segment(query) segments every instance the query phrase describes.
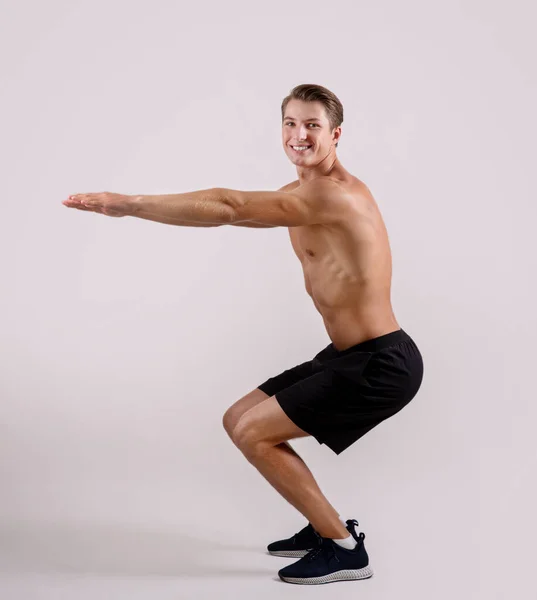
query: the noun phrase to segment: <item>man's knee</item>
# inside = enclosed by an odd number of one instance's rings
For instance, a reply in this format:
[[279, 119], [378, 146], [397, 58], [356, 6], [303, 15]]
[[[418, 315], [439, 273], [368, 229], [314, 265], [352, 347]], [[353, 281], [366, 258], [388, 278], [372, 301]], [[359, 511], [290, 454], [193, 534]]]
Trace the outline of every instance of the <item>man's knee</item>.
[[233, 405], [224, 412], [222, 423], [224, 428], [229, 436], [232, 437], [234, 427], [238, 421], [235, 412]]
[[240, 419], [244, 413], [261, 402], [269, 398], [267, 394], [256, 388], [229, 407], [225, 412], [223, 416], [223, 426], [229, 436], [233, 439], [233, 433]]
[[247, 416], [239, 420], [230, 437], [235, 445], [242, 453], [247, 458], [253, 457], [267, 449], [273, 445], [264, 440], [262, 428], [258, 424]]

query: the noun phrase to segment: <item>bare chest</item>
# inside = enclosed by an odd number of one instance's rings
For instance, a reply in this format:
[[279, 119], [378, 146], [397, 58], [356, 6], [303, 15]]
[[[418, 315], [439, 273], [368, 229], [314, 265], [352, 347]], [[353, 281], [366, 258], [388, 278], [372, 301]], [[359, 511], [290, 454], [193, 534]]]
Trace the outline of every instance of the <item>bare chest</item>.
[[330, 240], [331, 234], [327, 231], [326, 227], [317, 225], [318, 226], [306, 226], [289, 228], [290, 241], [297, 256], [303, 264], [318, 261], [324, 256], [329, 249], [334, 247], [334, 242]]

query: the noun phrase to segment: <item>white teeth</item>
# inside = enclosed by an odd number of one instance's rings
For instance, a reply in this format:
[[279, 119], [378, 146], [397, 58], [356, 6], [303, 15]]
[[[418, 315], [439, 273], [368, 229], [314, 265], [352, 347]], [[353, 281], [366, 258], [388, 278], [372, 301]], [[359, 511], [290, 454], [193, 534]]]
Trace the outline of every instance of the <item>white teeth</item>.
[[293, 149], [297, 151], [303, 151], [309, 149], [310, 146], [292, 146]]

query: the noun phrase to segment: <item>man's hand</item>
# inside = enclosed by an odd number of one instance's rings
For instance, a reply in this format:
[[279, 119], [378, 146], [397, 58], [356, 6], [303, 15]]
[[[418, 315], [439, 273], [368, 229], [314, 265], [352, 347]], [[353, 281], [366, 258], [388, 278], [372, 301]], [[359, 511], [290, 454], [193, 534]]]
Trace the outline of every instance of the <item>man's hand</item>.
[[65, 206], [80, 210], [100, 213], [112, 217], [121, 217], [134, 214], [136, 205], [134, 196], [125, 195], [108, 192], [96, 193], [80, 194], [69, 196], [69, 199], [62, 202]]

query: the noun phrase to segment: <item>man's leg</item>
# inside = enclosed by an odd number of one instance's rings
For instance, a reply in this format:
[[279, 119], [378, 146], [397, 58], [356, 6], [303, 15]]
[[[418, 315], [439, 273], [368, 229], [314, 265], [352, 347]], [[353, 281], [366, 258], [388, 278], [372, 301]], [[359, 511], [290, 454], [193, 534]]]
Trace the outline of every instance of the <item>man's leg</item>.
[[349, 534], [340, 519], [338, 513], [322, 493], [309, 468], [286, 441], [310, 435], [297, 427], [286, 415], [273, 396], [257, 402], [242, 414], [232, 429], [230, 436], [235, 444], [243, 453], [248, 460], [283, 497], [308, 519], [321, 536], [336, 539], [346, 538]]

